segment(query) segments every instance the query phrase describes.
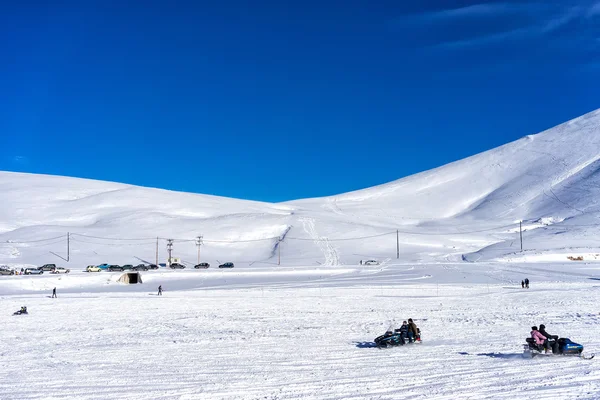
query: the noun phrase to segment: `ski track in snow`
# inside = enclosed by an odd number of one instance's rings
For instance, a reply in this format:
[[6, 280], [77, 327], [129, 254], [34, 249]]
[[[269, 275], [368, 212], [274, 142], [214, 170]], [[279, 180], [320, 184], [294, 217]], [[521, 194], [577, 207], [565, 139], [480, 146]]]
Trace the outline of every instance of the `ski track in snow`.
[[316, 231], [315, 222], [314, 218], [303, 217], [299, 219], [303, 223], [303, 228], [307, 234], [311, 237], [324, 255], [325, 259], [324, 265], [336, 266], [340, 264], [340, 258], [338, 253], [334, 246], [332, 245], [326, 237], [320, 237]]
[[[2, 312], [3, 339], [0, 343], [0, 355], [5, 373], [0, 376], [0, 398], [4, 400], [51, 399], [410, 399], [416, 398], [439, 399], [597, 399], [600, 392], [600, 371], [592, 361], [563, 357], [523, 359], [522, 345], [531, 325], [545, 323], [551, 332], [584, 344], [588, 353], [598, 349], [597, 336], [599, 290], [582, 283], [554, 284], [546, 283], [533, 290], [508, 290], [502, 286], [468, 285], [415, 285], [380, 288], [358, 287], [170, 291], [160, 297], [146, 293], [69, 293], [52, 300], [44, 296], [4, 296], [4, 311], [27, 304], [31, 315], [17, 317]], [[412, 317], [423, 331], [423, 344], [382, 350], [372, 347], [372, 340], [386, 329], [389, 318], [398, 321]]]

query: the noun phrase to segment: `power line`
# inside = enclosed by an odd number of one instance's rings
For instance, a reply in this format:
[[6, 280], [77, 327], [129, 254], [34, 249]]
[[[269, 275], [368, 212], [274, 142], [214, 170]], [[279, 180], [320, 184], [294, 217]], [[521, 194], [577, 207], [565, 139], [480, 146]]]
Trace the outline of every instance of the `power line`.
[[40, 242], [49, 241], [57, 239], [61, 239], [66, 238], [67, 235], [65, 234], [60, 236], [42, 239], [36, 240], [23, 241], [11, 240], [10, 239], [5, 242], [7, 243], [36, 243]]
[[111, 237], [113, 238], [105, 237], [94, 236], [83, 234], [72, 233], [69, 235], [73, 236], [74, 235], [89, 238], [104, 240], [117, 240], [132, 241], [151, 240], [155, 240], [155, 237], [141, 238], [119, 238]]

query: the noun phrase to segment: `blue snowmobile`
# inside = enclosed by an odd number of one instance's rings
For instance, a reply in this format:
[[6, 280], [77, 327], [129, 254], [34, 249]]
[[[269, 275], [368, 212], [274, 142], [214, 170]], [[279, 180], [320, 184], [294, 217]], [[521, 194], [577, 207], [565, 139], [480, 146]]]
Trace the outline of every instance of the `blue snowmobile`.
[[538, 345], [533, 338], [526, 338], [526, 343], [524, 346], [524, 356], [530, 357], [532, 358], [538, 355], [550, 356], [553, 355], [576, 356], [586, 359], [594, 359], [595, 353], [588, 357], [583, 354], [584, 346], [580, 344], [573, 342], [568, 338], [560, 338], [556, 340], [551, 340], [548, 342], [549, 348], [553, 351], [546, 353], [543, 345]]

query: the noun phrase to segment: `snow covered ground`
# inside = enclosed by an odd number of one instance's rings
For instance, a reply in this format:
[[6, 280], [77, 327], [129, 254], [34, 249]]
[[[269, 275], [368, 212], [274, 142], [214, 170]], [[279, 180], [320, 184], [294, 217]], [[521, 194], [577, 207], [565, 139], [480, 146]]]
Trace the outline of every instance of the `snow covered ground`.
[[[600, 285], [598, 267], [581, 263], [575, 271], [560, 264], [510, 264], [460, 263], [439, 265], [397, 265], [345, 268], [341, 270], [311, 267], [248, 271], [149, 271], [143, 274], [144, 284], [122, 285], [114, 282], [119, 273], [73, 273], [69, 276], [26, 276], [0, 277], [2, 297], [0, 356], [3, 372], [0, 376], [0, 398], [4, 400], [45, 399], [429, 399], [597, 399], [600, 395], [600, 372], [596, 362], [564, 357], [524, 359], [521, 346], [532, 325], [544, 323], [549, 331], [585, 345], [587, 354], [599, 351]], [[423, 344], [379, 350], [371, 342], [392, 324], [396, 325], [411, 316], [423, 332]], [[11, 316], [23, 304], [31, 311], [27, 316]], [[526, 276], [531, 279], [531, 289], [521, 289], [519, 280]], [[59, 286], [57, 299], [49, 298], [53, 285]], [[165, 289], [161, 298], [155, 293], [159, 283]]]
[[[0, 276], [2, 339], [0, 343], [0, 399], [399, 399], [419, 397], [437, 399], [600, 399], [600, 377], [595, 360], [553, 358], [522, 359], [522, 344], [532, 325], [546, 324], [548, 331], [584, 344], [587, 352], [598, 352], [600, 268], [600, 157], [600, 109], [549, 130], [451, 164], [376, 187], [330, 197], [271, 204], [65, 177], [0, 172], [0, 263], [12, 268], [53, 263], [72, 269], [70, 275]], [[155, 263], [158, 242], [158, 262], [166, 262], [166, 239], [175, 239], [173, 256], [182, 258], [188, 269], [142, 272], [143, 284], [127, 285], [117, 282], [122, 273], [84, 273], [86, 264]], [[422, 329], [424, 344], [384, 350], [373, 348], [372, 339], [411, 316]], [[201, 260], [212, 263], [208, 270], [191, 270], [199, 254], [194, 238], [202, 234]], [[28, 316], [11, 316], [23, 304], [31, 310]], [[221, 270], [215, 267], [225, 261], [235, 262], [235, 269]], [[381, 265], [360, 265], [361, 260], [377, 259]], [[529, 277], [531, 289], [521, 289], [520, 280]], [[163, 297], [156, 296], [158, 284], [165, 289]], [[55, 286], [60, 298], [48, 298]], [[521, 250], [520, 220], [524, 231]]]

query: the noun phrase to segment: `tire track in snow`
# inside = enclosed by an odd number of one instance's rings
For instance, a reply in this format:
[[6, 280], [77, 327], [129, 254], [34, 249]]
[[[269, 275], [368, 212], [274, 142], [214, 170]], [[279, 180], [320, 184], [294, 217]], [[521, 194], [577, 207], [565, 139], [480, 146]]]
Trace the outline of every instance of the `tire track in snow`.
[[299, 219], [303, 223], [303, 228], [308, 235], [313, 239], [315, 243], [323, 253], [325, 257], [324, 265], [330, 265], [334, 266], [340, 264], [340, 260], [339, 255], [337, 251], [333, 245], [329, 242], [328, 238], [319, 236], [316, 230], [314, 218], [303, 217]]

